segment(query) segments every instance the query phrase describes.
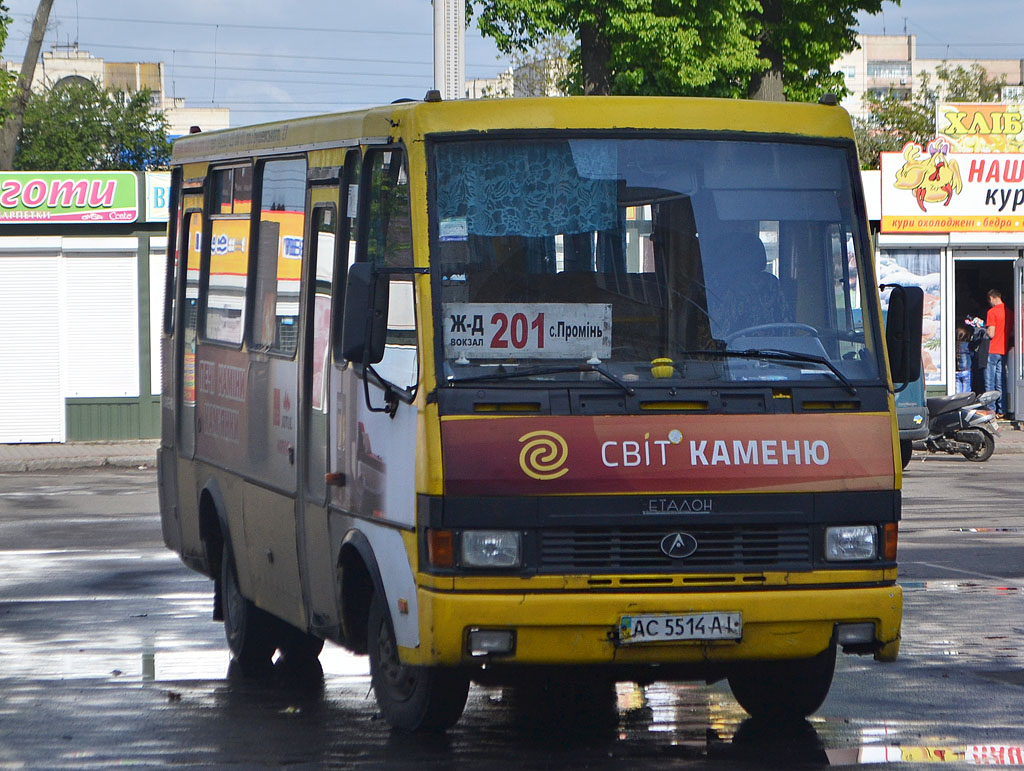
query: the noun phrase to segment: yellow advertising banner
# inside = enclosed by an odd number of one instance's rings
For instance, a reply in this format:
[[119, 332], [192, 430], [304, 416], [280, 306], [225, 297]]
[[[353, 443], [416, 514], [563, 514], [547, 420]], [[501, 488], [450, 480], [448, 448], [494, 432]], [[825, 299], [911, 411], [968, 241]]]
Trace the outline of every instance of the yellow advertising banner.
[[1024, 151], [1024, 104], [962, 103], [939, 102], [936, 106], [936, 136], [948, 139], [951, 151], [957, 153], [1015, 153]]
[[1008, 153], [955, 153], [944, 136], [922, 146], [908, 142], [901, 153], [881, 153], [881, 230], [886, 233], [1011, 232], [1024, 230], [1024, 154]]

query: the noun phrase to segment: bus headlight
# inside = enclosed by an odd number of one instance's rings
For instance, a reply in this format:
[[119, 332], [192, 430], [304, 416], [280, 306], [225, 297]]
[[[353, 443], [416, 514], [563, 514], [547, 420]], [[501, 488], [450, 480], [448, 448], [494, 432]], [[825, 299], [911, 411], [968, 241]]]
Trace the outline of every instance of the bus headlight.
[[876, 559], [878, 552], [878, 532], [875, 526], [837, 526], [827, 528], [825, 536], [825, 560], [830, 561], [859, 561]]
[[521, 537], [518, 531], [467, 530], [462, 532], [460, 540], [460, 564], [465, 567], [490, 568], [513, 568], [521, 565]]

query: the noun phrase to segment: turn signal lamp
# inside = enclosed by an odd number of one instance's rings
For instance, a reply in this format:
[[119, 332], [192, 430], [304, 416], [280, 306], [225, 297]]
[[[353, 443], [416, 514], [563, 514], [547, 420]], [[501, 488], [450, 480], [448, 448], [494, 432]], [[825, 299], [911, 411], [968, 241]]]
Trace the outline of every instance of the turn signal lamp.
[[884, 549], [883, 553], [886, 561], [895, 562], [897, 558], [898, 544], [898, 523], [893, 522], [885, 524], [884, 529]]
[[454, 568], [454, 540], [452, 531], [440, 529], [428, 529], [427, 536], [428, 560], [432, 567], [449, 568]]

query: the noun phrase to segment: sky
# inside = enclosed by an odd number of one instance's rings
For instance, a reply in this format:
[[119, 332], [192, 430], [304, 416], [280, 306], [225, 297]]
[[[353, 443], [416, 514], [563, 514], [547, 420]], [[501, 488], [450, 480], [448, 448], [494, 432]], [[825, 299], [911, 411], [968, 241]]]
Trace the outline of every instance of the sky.
[[[188, 107], [229, 107], [233, 126], [379, 104], [405, 97], [420, 98], [433, 84], [433, 13], [430, 0], [85, 0], [54, 0], [44, 51], [56, 43], [78, 47], [108, 61], [164, 61], [166, 94], [184, 98]], [[1007, 20], [1016, 18], [1022, 0], [905, 0], [899, 5], [886, 1], [882, 15], [861, 16], [860, 31], [869, 34], [917, 34], [920, 58], [1024, 58], [1024, 39]], [[510, 63], [474, 26], [466, 34], [466, 77], [494, 77]], [[21, 63], [37, 0], [4, 0], [13, 19], [3, 57]]]

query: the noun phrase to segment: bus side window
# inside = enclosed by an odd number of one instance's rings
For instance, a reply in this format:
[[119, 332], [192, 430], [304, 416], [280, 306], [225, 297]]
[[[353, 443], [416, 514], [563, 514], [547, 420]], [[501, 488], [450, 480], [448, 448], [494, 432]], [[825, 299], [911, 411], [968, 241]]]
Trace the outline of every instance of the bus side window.
[[167, 259], [165, 274], [163, 324], [163, 331], [168, 334], [173, 334], [176, 322], [175, 316], [177, 293], [177, 286], [179, 267], [179, 256], [182, 252], [183, 236], [182, 227], [184, 207], [183, 197], [181, 193], [181, 169], [175, 169], [173, 173], [171, 210], [172, 216], [170, 227], [170, 238], [168, 242]]
[[243, 340], [245, 303], [248, 280], [248, 265], [252, 187], [252, 168], [247, 166], [214, 170], [212, 177], [213, 186], [210, 216], [210, 255], [208, 273], [203, 278], [206, 294], [203, 335], [210, 340], [240, 346]]
[[186, 257], [185, 295], [184, 312], [185, 342], [186, 346], [195, 344], [198, 315], [199, 278], [202, 248], [202, 218], [200, 212], [193, 211], [186, 214], [186, 225], [183, 231], [184, 241], [182, 245], [182, 252]]
[[340, 197], [341, 210], [338, 236], [341, 245], [337, 251], [335, 272], [334, 303], [332, 325], [332, 347], [335, 366], [342, 367], [347, 365], [340, 351], [343, 316], [343, 308], [348, 269], [356, 260], [358, 239], [359, 181], [362, 157], [360, 149], [356, 147], [347, 152], [342, 176]]
[[[403, 163], [404, 153], [396, 148], [368, 152], [366, 166], [369, 176], [369, 188], [365, 197], [366, 247], [361, 257], [379, 267], [394, 268], [412, 268], [413, 262], [411, 213], [408, 177]], [[404, 388], [412, 388], [416, 385], [418, 369], [415, 307], [412, 274], [390, 274], [390, 297], [384, 359], [373, 368], [387, 381]]]
[[296, 351], [298, 335], [299, 289], [302, 267], [303, 241], [305, 214], [306, 159], [268, 161], [263, 164], [258, 198], [260, 202], [259, 227], [257, 231], [253, 346], [291, 357]]

